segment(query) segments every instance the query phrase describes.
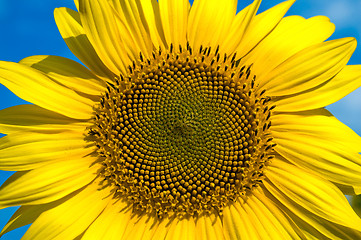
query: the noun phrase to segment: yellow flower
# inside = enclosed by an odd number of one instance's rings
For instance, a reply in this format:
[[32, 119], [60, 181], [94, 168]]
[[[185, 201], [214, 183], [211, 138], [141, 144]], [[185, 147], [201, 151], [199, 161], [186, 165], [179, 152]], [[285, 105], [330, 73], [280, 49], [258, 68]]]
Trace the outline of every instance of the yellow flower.
[[55, 17], [59, 30], [70, 49], [87, 67], [68, 59], [54, 56], [35, 56], [26, 58], [18, 63], [0, 62], [0, 82], [20, 97], [35, 104], [16, 106], [0, 111], [0, 131], [8, 135], [0, 139], [0, 170], [16, 171], [0, 188], [0, 208], [21, 205], [0, 234], [31, 223], [23, 239], [267, 239], [361, 239], [361, 220], [351, 208], [343, 194], [361, 194], [361, 138], [323, 108], [361, 86], [361, 66], [346, 65], [356, 46], [354, 38], [326, 41], [335, 29], [327, 17], [319, 16], [307, 19], [297, 16], [283, 17], [294, 0], [284, 2], [256, 16], [261, 0], [256, 0], [236, 15], [237, 0], [195, 0], [193, 6], [186, 0], [80, 0], [76, 4], [79, 12], [64, 8], [55, 9]]

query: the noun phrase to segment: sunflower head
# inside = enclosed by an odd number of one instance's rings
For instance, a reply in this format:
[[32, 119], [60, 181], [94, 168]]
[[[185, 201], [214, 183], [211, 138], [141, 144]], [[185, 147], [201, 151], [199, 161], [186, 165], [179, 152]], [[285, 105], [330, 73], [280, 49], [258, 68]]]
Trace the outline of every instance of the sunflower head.
[[161, 49], [154, 51], [150, 59], [140, 58], [137, 64], [130, 66], [127, 75], [122, 75], [109, 85], [94, 113], [94, 123], [89, 132], [98, 148], [99, 161], [102, 166], [101, 174], [105, 184], [114, 188], [115, 197], [127, 198], [138, 210], [147, 211], [155, 210], [159, 216], [165, 215], [192, 216], [204, 212], [221, 211], [226, 204], [249, 192], [262, 181], [263, 168], [273, 156], [271, 152], [273, 145], [269, 129], [272, 106], [269, 105], [270, 98], [265, 97], [265, 91], [255, 92], [255, 76], [251, 74], [251, 67], [240, 66], [235, 62], [236, 54], [229, 56], [220, 53], [219, 49], [203, 48], [193, 50], [188, 43], [185, 49], [181, 45], [174, 49], [172, 44], [169, 50], [165, 51]]
[[0, 169], [17, 172], [0, 187], [0, 208], [22, 205], [1, 232], [0, 236], [17, 227], [33, 223], [23, 238], [32, 240], [75, 239], [192, 239], [361, 239], [361, 220], [350, 207], [344, 194], [361, 194], [361, 138], [323, 108], [336, 101], [361, 85], [361, 67], [346, 65], [356, 46], [354, 38], [326, 41], [334, 31], [334, 25], [324, 16], [307, 19], [297, 16], [283, 17], [294, 1], [286, 1], [262, 13], [257, 14], [261, 1], [257, 0], [238, 13], [236, 0], [196, 0], [191, 4], [186, 0], [76, 0], [77, 11], [64, 8], [55, 9], [55, 17], [59, 30], [68, 46], [84, 65], [65, 58], [52, 56], [33, 56], [16, 63], [0, 62], [0, 83], [34, 105], [22, 105], [0, 111], [0, 131], [8, 135], [0, 139]]

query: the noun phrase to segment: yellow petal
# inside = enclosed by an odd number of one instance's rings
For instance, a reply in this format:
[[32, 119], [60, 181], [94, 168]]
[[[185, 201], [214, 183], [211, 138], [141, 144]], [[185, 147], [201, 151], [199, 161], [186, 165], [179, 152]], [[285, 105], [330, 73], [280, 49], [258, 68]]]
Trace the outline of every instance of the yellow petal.
[[124, 29], [118, 19], [114, 14], [114, 10], [107, 1], [91, 0], [79, 0], [79, 10], [81, 22], [85, 32], [89, 40], [102, 61], [111, 71], [117, 75], [121, 73], [125, 73], [127, 67], [131, 62], [125, 50], [121, 37], [120, 29]]
[[[157, 218], [155, 213], [150, 214], [142, 213], [144, 214], [139, 214], [134, 214], [129, 215], [129, 213], [127, 219], [122, 217], [122, 221], [126, 222], [124, 224], [124, 231], [122, 227], [121, 229], [123, 234], [122, 234], [120, 239], [125, 240], [131, 239], [138, 240], [164, 239], [165, 238], [160, 238], [154, 237], [154, 234], [160, 224], [159, 224], [161, 220]], [[130, 210], [132, 206], [128, 206], [128, 210]], [[114, 238], [114, 240], [117, 240], [117, 238]]]
[[[261, 1], [255, 1], [251, 6], [249, 13], [248, 21], [244, 21], [240, 14], [245, 10], [249, 11], [247, 8], [238, 13], [230, 31], [231, 31], [227, 39], [224, 43], [224, 45], [230, 47], [230, 51], [236, 51], [241, 58], [246, 55], [260, 43], [277, 25], [294, 2], [296, 0], [290, 0], [279, 4], [274, 7], [263, 12], [255, 16], [254, 15], [257, 11], [258, 8]], [[238, 29], [244, 29], [244, 33], [243, 33]]]
[[89, 123], [69, 118], [54, 112], [45, 109], [35, 105], [26, 104], [24, 105], [19, 105], [11, 107], [6, 109], [0, 110], [0, 132], [7, 134], [15, 132], [24, 131], [34, 131], [38, 132], [55, 131], [62, 131], [66, 130], [83, 131], [89, 124]]
[[221, 1], [215, 0], [195, 0], [192, 6], [189, 14], [188, 27], [187, 31], [189, 43], [193, 48], [198, 49], [202, 45], [205, 47], [210, 46], [215, 48], [220, 45], [227, 34], [235, 17], [237, 4], [237, 0], [225, 0]]
[[46, 204], [23, 206], [22, 206], [15, 212], [4, 227], [0, 233], [0, 237], [4, 234], [18, 228], [22, 227], [26, 225], [31, 224], [44, 212], [48, 210], [57, 206], [67, 200], [75, 194], [73, 193], [59, 200]]
[[9, 232], [13, 230], [29, 224], [33, 223], [36, 219], [42, 212], [47, 210], [48, 208], [43, 209], [41, 206], [43, 205], [36, 205], [34, 206], [23, 206], [18, 209], [10, 219], [4, 227], [0, 233], [0, 237]]
[[[155, 216], [155, 214], [139, 214], [132, 212], [132, 206], [122, 201], [116, 201], [111, 202], [105, 209], [103, 213], [95, 220], [85, 233], [83, 239], [102, 239], [117, 240], [122, 239], [126, 240], [129, 239], [136, 240], [167, 239], [171, 240], [176, 239], [185, 239], [189, 240], [196, 239], [196, 232], [195, 223], [193, 218], [181, 220], [177, 218], [173, 219], [160, 219]], [[116, 225], [112, 224], [116, 221]], [[207, 225], [206, 228], [211, 227]]]
[[163, 50], [167, 45], [161, 20], [159, 5], [157, 1], [158, 0], [140, 0], [140, 3], [142, 7], [143, 13], [147, 23], [151, 40], [152, 40], [154, 46], [157, 50], [160, 46]]
[[[89, 227], [89, 226], [100, 214], [109, 202], [109, 191], [106, 189], [101, 190], [96, 181], [83, 189], [76, 195], [63, 203], [41, 214], [30, 227], [23, 237], [24, 240], [53, 240], [74, 239]], [[114, 224], [118, 224], [115, 221]]]
[[250, 26], [254, 20], [259, 7], [261, 3], [261, 0], [256, 0], [251, 4], [238, 13], [232, 22], [232, 24], [228, 32], [224, 38], [223, 42], [220, 43], [222, 50], [231, 55], [236, 49], [238, 49], [237, 53], [242, 53], [239, 55], [243, 57], [245, 49], [239, 49], [238, 50], [239, 46], [244, 46], [244, 44], [240, 42], [247, 36], [248, 30], [251, 31]]
[[[327, 17], [321, 16], [314, 17], [309, 19], [305, 19], [299, 16], [291, 16], [282, 19], [275, 29], [264, 39], [246, 56], [241, 60], [241, 64], [245, 64], [247, 65], [252, 64], [252, 74], [255, 74], [260, 81], [262, 81], [264, 76], [265, 76], [276, 67], [290, 57], [300, 51], [315, 44], [322, 42], [333, 34], [335, 27]], [[275, 12], [280, 15], [290, 6], [290, 2], [284, 2], [285, 6], [280, 6], [281, 13]], [[266, 30], [261, 29], [261, 32]], [[262, 86], [263, 82], [261, 82], [261, 86]]]
[[223, 212], [224, 218], [223, 216], [224, 228], [224, 234], [230, 239], [250, 239], [255, 240], [262, 239], [263, 236], [260, 235], [260, 231], [252, 224], [252, 220], [243, 207], [246, 203], [238, 201], [225, 207]]
[[[141, 221], [147, 223], [142, 226], [137, 224], [130, 228], [127, 235], [124, 235], [122, 239], [127, 240], [131, 236], [131, 232], [135, 232], [140, 231], [144, 233], [142, 238], [136, 238], [137, 240], [158, 239], [171, 240], [176, 239], [180, 240], [185, 239], [193, 240], [197, 239], [196, 236], [196, 232], [197, 230], [195, 226], [195, 222], [193, 218], [186, 218], [180, 219], [175, 217], [170, 219], [166, 218], [162, 219], [159, 219], [154, 216], [150, 216], [149, 218], [145, 218]], [[133, 222], [130, 226], [136, 223], [135, 221], [131, 221]], [[139, 234], [136, 235], [139, 236]]]
[[190, 4], [188, 0], [159, 0], [159, 5], [161, 17], [163, 28], [168, 45], [169, 47], [171, 43], [176, 47], [179, 45], [185, 46], [187, 41], [186, 35], [187, 33], [188, 16], [190, 7]]
[[202, 214], [201, 216], [197, 217], [196, 222], [196, 239], [199, 240], [205, 239], [210, 240], [220, 240], [225, 239], [225, 237], [223, 231], [223, 226], [221, 218], [219, 215], [211, 214]]
[[91, 95], [99, 95], [105, 91], [106, 87], [104, 82], [98, 78], [86, 68], [82, 65], [72, 60], [66, 58], [55, 56], [32, 56], [21, 60], [20, 63], [31, 67], [41, 71], [42, 72], [52, 79], [65, 86], [75, 91]]
[[[295, 223], [294, 229], [298, 229], [302, 231], [300, 236], [305, 235], [305, 238], [301, 239], [313, 239], [317, 240], [322, 239], [337, 239], [342, 240], [346, 239], [351, 240], [356, 239], [360, 239], [361, 233], [359, 230], [346, 227], [327, 220], [314, 214], [307, 210], [301, 205], [296, 204], [294, 201], [281, 192], [279, 192], [282, 201], [280, 201], [274, 196], [266, 189], [264, 187], [263, 195], [268, 199], [283, 212], [287, 216]], [[268, 180], [266, 180], [267, 187], [276, 191], [278, 191], [276, 187]]]
[[[340, 190], [333, 184], [317, 175], [275, 158], [267, 168], [265, 174], [269, 181], [265, 181], [264, 183], [269, 192], [293, 212], [296, 212], [298, 208], [302, 207], [311, 213], [319, 217], [340, 225], [351, 228], [358, 229], [361, 224], [361, 220], [351, 208], [347, 200]], [[288, 202], [285, 196], [292, 201], [293, 202]]]
[[336, 145], [343, 148], [347, 151], [356, 153], [361, 152], [361, 137], [357, 135], [354, 131], [334, 117], [327, 109], [316, 109], [314, 110], [304, 111], [300, 113], [285, 113], [275, 114], [271, 116], [272, 125], [271, 129], [282, 137], [288, 134], [295, 134], [295, 141], [297, 141], [297, 136], [301, 135], [303, 138], [308, 137], [315, 140], [321, 136], [328, 141], [332, 142], [332, 145]]
[[98, 166], [90, 167], [95, 159], [88, 157], [83, 158], [65, 160], [47, 164], [36, 169], [24, 172], [15, 172], [0, 188], [0, 208], [21, 205], [25, 205], [42, 204], [57, 200], [79, 189], [93, 180]]
[[313, 215], [309, 212], [303, 210], [302, 214], [303, 220], [297, 218], [299, 217], [292, 214], [293, 213], [288, 213], [294, 220], [297, 225], [301, 228], [307, 239], [313, 239], [317, 240], [322, 239], [329, 239], [348, 240], [361, 239], [361, 232], [357, 229], [353, 229], [340, 225], [334, 223], [318, 217]]
[[289, 217], [271, 200], [265, 195], [262, 189], [255, 189], [250, 196], [244, 200], [240, 200], [224, 208], [224, 232], [228, 239], [271, 239], [269, 240], [278, 239], [303, 239], [304, 237], [302, 233]]
[[144, 57], [149, 57], [153, 49], [153, 45], [151, 40], [147, 24], [143, 22], [144, 16], [140, 0], [125, 0], [121, 1], [115, 0], [111, 0], [112, 5], [120, 22], [120, 36], [125, 43], [136, 58], [132, 60], [138, 60], [140, 51]]
[[79, 0], [74, 0], [74, 3], [77, 9], [79, 9]]
[[27, 132], [17, 132], [0, 138], [0, 169], [7, 171], [23, 171], [38, 168], [44, 165], [52, 162], [65, 160], [68, 159], [79, 159], [89, 154], [95, 150], [91, 147], [87, 147], [85, 142], [81, 133], [74, 133], [62, 132], [58, 134], [54, 134], [46, 133], [46, 134]]
[[70, 9], [66, 8], [58, 8], [54, 10], [54, 15], [57, 26], [64, 40], [70, 49], [78, 59], [86, 65], [89, 69], [102, 78], [106, 78], [113, 79], [114, 77], [113, 73], [105, 66], [98, 56], [93, 47], [89, 41], [81, 24], [79, 13]]
[[[155, 227], [154, 233], [152, 237], [154, 238], [152, 239], [166, 239], [167, 236], [169, 232], [169, 228], [175, 224], [178, 223], [177, 218], [167, 219], [167, 218], [162, 220], [161, 219]], [[195, 224], [194, 222], [193, 220], [193, 224]]]
[[319, 85], [318, 86], [296, 94], [290, 95], [281, 96], [273, 99], [273, 103], [277, 105], [277, 111], [287, 111], [291, 112], [296, 111], [301, 111], [320, 108], [331, 104], [339, 100], [361, 86], [361, 65], [347, 65], [334, 77], [330, 79], [324, 83]]
[[[120, 200], [121, 201], [110, 201], [101, 214], [97, 218], [89, 227], [84, 234], [82, 239], [85, 240], [101, 239], [112, 240], [117, 240], [121, 239], [126, 229], [128, 224], [131, 219], [132, 211], [130, 207], [124, 202]], [[134, 235], [139, 233], [137, 232], [133, 232]]]
[[299, 52], [289, 58], [279, 65], [267, 76], [261, 80], [261, 87], [267, 89], [267, 94], [270, 96], [279, 96], [292, 94], [312, 88], [322, 83], [335, 76], [345, 66], [356, 47], [356, 42], [354, 38], [344, 38], [330, 41], [314, 45]]
[[194, 240], [195, 238], [195, 231], [196, 231], [195, 227], [195, 223], [193, 219], [193, 218], [188, 219], [187, 218], [183, 219], [175, 219], [170, 227], [168, 231], [168, 233], [165, 238], [165, 240], [183, 240], [185, 235], [187, 239]]
[[[262, 223], [264, 226], [273, 225], [274, 228], [267, 228], [267, 231], [269, 231], [271, 236], [273, 235], [272, 239], [278, 239], [277, 235], [280, 236], [284, 236], [291, 239], [304, 239], [303, 233], [300, 230], [297, 225], [294, 224], [293, 219], [283, 212], [279, 205], [266, 196], [264, 187], [254, 190], [254, 195], [248, 203], [255, 212], [261, 221], [269, 222], [268, 224]], [[261, 217], [263, 213], [264, 217]], [[275, 232], [271, 232], [272, 229]]]
[[10, 62], [0, 62], [0, 83], [4, 85], [19, 97], [25, 100], [33, 103], [39, 106], [75, 119], [88, 119], [92, 116], [94, 102], [93, 101], [78, 94], [72, 90], [60, 85], [39, 71], [24, 65]]
[[356, 152], [351, 152], [348, 148], [333, 142], [329, 140], [320, 139], [320, 135], [304, 135], [288, 131], [285, 135], [285, 132], [279, 132], [273, 131], [274, 140], [277, 145], [275, 149], [278, 153], [294, 164], [311, 170], [316, 174], [320, 174], [323, 178], [336, 183], [357, 188], [361, 188], [361, 156]]

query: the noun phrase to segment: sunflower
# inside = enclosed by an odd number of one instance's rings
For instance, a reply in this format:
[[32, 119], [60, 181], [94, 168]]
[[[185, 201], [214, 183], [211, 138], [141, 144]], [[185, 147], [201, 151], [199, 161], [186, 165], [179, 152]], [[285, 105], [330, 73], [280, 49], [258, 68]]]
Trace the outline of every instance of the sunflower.
[[0, 62], [0, 82], [18, 96], [34, 104], [16, 106], [0, 111], [0, 131], [8, 135], [0, 139], [0, 170], [17, 171], [0, 187], [0, 208], [21, 205], [3, 229], [1, 235], [24, 225], [32, 224], [22, 239], [307, 239], [361, 239], [361, 220], [352, 209], [344, 195], [361, 193], [361, 138], [323, 108], [340, 99], [361, 85], [361, 66], [346, 65], [356, 47], [356, 39], [348, 38], [326, 41], [335, 29], [327, 17], [319, 16], [307, 19], [297, 16], [283, 17], [294, 1], [286, 1], [262, 13], [257, 14], [261, 0], [256, 0], [237, 14], [237, 0], [195, 0], [192, 5], [186, 0], [75, 0], [78, 12], [63, 7], [55, 10], [55, 19], [60, 32], [70, 49], [85, 65], [58, 56], [34, 56], [23, 59], [18, 63]]

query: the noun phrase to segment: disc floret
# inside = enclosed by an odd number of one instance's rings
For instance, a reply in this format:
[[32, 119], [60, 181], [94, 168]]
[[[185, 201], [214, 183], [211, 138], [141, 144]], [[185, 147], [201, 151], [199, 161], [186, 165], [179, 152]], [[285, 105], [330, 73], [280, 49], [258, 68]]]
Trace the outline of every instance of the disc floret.
[[194, 216], [203, 212], [222, 211], [223, 206], [249, 192], [262, 181], [264, 167], [272, 157], [273, 142], [269, 132], [271, 111], [275, 106], [269, 106], [270, 99], [265, 96], [265, 91], [258, 90], [255, 81], [255, 76], [251, 74], [251, 66], [237, 66], [236, 55], [228, 56], [220, 53], [219, 49], [201, 48], [195, 51], [187, 45], [185, 49], [181, 47], [174, 49], [172, 45], [167, 51], [160, 50], [153, 52], [151, 59], [145, 59], [141, 54], [139, 61], [131, 66], [126, 76], [121, 76], [110, 84], [95, 110], [94, 124], [90, 131], [98, 148], [99, 159], [102, 165], [100, 175], [105, 179], [104, 184], [114, 188], [114, 197], [126, 198], [139, 211], [157, 212], [158, 216]]

